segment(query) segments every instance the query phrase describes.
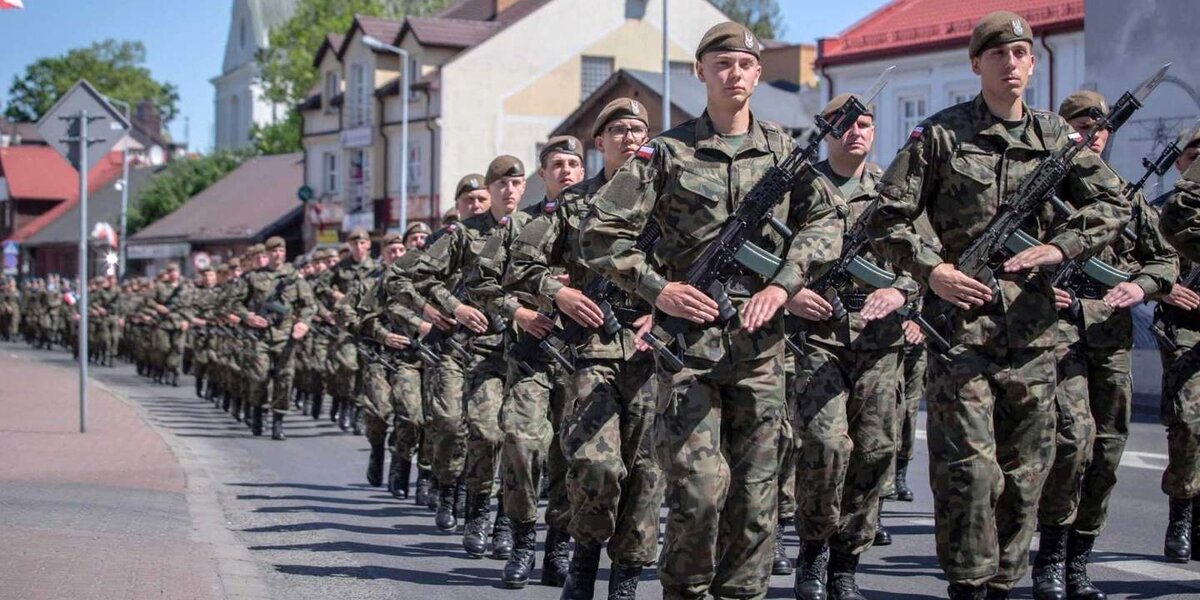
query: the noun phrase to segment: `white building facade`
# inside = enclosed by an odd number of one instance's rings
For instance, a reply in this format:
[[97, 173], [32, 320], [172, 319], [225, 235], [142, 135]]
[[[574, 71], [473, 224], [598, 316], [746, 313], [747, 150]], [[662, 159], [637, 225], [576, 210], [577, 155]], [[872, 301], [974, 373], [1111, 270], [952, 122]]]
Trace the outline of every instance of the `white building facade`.
[[222, 74], [210, 80], [214, 87], [214, 122], [213, 143], [216, 150], [245, 148], [251, 144], [250, 133], [252, 125], [267, 125], [286, 118], [287, 106], [271, 103], [264, 97], [260, 80], [260, 69], [255, 55], [269, 46], [269, 30], [288, 20], [295, 11], [297, 0], [234, 0], [224, 57]]

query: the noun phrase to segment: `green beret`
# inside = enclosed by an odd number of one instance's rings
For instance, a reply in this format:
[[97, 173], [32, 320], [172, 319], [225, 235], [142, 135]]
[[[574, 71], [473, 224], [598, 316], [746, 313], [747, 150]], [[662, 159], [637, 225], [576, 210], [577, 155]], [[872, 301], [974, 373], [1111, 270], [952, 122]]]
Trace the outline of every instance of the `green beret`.
[[1094, 108], [1106, 115], [1109, 111], [1109, 107], [1104, 97], [1099, 93], [1088, 90], [1081, 90], [1071, 94], [1064, 99], [1059, 108], [1058, 114], [1068, 121], [1088, 113]]
[[345, 242], [352, 242], [360, 240], [370, 240], [369, 232], [364, 227], [355, 227], [346, 238]]
[[[819, 113], [823, 118], [827, 118], [831, 114], [844, 106], [848, 100], [852, 97], [856, 98], [861, 104], [864, 100], [859, 94], [843, 93], [833, 98], [821, 109]], [[865, 115], [874, 116], [874, 104], [868, 104], [864, 107], [866, 108]]]
[[424, 221], [417, 221], [409, 225], [404, 233], [404, 238], [406, 239], [411, 236], [417, 234], [424, 234], [428, 235], [432, 234], [431, 228]]
[[253, 244], [247, 248], [246, 253], [247, 256], [251, 256], [265, 252], [265, 246], [262, 244]]
[[456, 199], [464, 194], [483, 188], [485, 184], [483, 183], [484, 179], [483, 175], [479, 174], [468, 174], [459, 180], [456, 186], [455, 197]]
[[386, 247], [393, 244], [403, 244], [403, 238], [399, 232], [389, 232], [382, 238], [381, 247], [387, 248]]
[[485, 185], [489, 185], [497, 180], [508, 177], [525, 177], [525, 172], [523, 164], [517, 157], [509, 155], [502, 155], [495, 158], [489, 165], [486, 172]]
[[1019, 41], [1026, 41], [1032, 44], [1032, 30], [1026, 19], [1015, 13], [1008, 11], [996, 11], [984, 16], [975, 26], [969, 44], [969, 55], [972, 59], [985, 49], [999, 45]]
[[265, 242], [264, 246], [267, 251], [272, 250], [278, 248], [282, 248], [286, 247], [285, 240], [281, 237], [277, 236], [273, 236], [268, 238]]
[[544, 163], [546, 157], [553, 153], [562, 153], [574, 155], [582, 161], [583, 157], [583, 150], [581, 142], [573, 136], [567, 135], [563, 135], [550, 138], [539, 153], [539, 162]]
[[739, 23], [729, 21], [714, 26], [707, 31], [702, 38], [695, 53], [695, 57], [698, 61], [706, 53], [712, 51], [733, 51], [749, 53], [757, 58], [761, 57], [762, 46], [760, 42], [748, 28]]
[[646, 108], [639, 102], [631, 98], [618, 98], [608, 103], [601, 111], [595, 121], [592, 130], [592, 137], [599, 136], [610, 122], [620, 119], [627, 118], [638, 120], [649, 127], [647, 112]]

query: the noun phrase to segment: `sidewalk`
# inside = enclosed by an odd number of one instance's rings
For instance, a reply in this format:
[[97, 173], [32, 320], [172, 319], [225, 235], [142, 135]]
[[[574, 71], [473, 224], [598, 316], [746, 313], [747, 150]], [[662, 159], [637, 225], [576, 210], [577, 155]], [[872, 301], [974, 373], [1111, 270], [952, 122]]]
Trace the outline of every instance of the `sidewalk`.
[[139, 416], [135, 410], [93, 384], [89, 389], [88, 433], [78, 434], [78, 373], [68, 354], [29, 351], [22, 346], [2, 344], [0, 348], [0, 598], [41, 599], [61, 598], [84, 599], [140, 598], [205, 599], [218, 597], [220, 588], [210, 545], [189, 539], [194, 529], [187, 502], [185, 473], [167, 445]]

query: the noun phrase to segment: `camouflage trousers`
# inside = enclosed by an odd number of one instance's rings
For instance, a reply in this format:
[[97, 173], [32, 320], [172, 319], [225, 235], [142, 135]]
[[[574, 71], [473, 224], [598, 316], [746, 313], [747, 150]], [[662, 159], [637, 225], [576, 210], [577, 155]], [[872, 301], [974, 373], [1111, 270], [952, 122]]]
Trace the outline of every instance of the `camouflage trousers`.
[[342, 338], [331, 343], [328, 358], [332, 373], [332, 384], [329, 389], [331, 396], [342, 403], [344, 408], [365, 404], [365, 399], [361, 398], [362, 392], [362, 374], [360, 370], [360, 358], [355, 344], [347, 335]]
[[425, 412], [427, 425], [425, 429], [432, 459], [431, 464], [434, 474], [440, 485], [448, 485], [454, 482], [462, 475], [465, 463], [465, 451], [466, 429], [464, 417], [464, 369], [463, 358], [453, 353], [439, 355], [440, 361], [434, 370], [432, 386], [428, 398], [428, 408]]
[[[919, 405], [925, 393], [927, 365], [927, 350], [925, 344], [905, 344], [899, 367], [897, 400], [896, 439], [896, 458], [910, 462], [914, 457], [915, 443]], [[881, 493], [884, 497], [892, 497], [895, 492], [895, 463], [893, 462], [884, 478], [884, 483]]]
[[500, 450], [504, 437], [499, 420], [501, 408], [504, 402], [504, 394], [508, 365], [502, 350], [488, 350], [475, 354], [471, 362], [465, 394], [464, 415], [467, 430], [466, 441], [466, 457], [463, 477], [469, 494], [491, 497], [494, 490], [494, 481], [498, 470]]
[[[696, 356], [685, 356], [683, 370], [674, 374], [660, 369], [657, 392], [659, 401], [654, 429], [656, 452], [666, 480], [666, 501], [669, 511], [659, 569], [664, 598], [700, 598], [709, 593], [718, 597], [763, 597], [768, 589], [772, 556], [772, 537], [777, 516], [778, 441], [785, 397], [782, 340], [756, 353], [741, 349], [753, 343], [734, 338], [745, 333], [705, 332], [706, 339], [691, 346], [726, 349], [718, 361]], [[754, 337], [762, 341], [773, 332], [763, 329]]]
[[658, 547], [659, 514], [664, 492], [664, 478], [654, 455], [652, 432], [657, 402], [653, 393], [655, 364], [646, 356], [627, 361], [612, 359], [581, 359], [572, 380], [577, 395], [563, 424], [561, 437], [568, 464], [567, 483], [571, 512], [568, 530], [577, 543], [607, 543], [608, 553], [613, 562], [625, 565], [644, 565], [655, 559]]
[[[516, 522], [531, 523], [537, 519], [540, 476], [547, 477], [549, 498], [545, 517], [547, 525], [564, 530], [571, 514], [565, 486], [567, 468], [558, 434], [564, 411], [571, 395], [559, 365], [534, 362], [532, 375], [526, 375], [514, 365], [509, 366], [508, 383], [499, 417], [503, 438], [500, 457], [501, 489], [505, 515]], [[545, 463], [545, 474], [541, 472]]]
[[382, 363], [368, 363], [364, 377], [366, 425], [366, 436], [371, 446], [387, 444], [388, 427], [394, 423], [392, 450], [402, 457], [411, 457], [415, 452], [423, 419], [421, 400], [421, 370], [419, 365], [403, 360], [387, 359], [392, 369], [387, 369]]
[[869, 548], [874, 538], [881, 486], [895, 456], [896, 377], [900, 356], [900, 348], [858, 349], [824, 345], [811, 340], [804, 354], [797, 357], [795, 418], [793, 428], [799, 443], [796, 484], [799, 489], [796, 528], [801, 540], [826, 540], [836, 550], [857, 555]]
[[270, 409], [273, 413], [284, 414], [289, 413], [291, 391], [294, 378], [294, 356], [298, 343], [289, 337], [284, 341], [258, 341], [246, 355], [246, 360], [242, 367], [242, 374], [246, 381], [248, 389], [245, 398], [251, 407], [261, 406]]
[[928, 413], [928, 447], [930, 458], [930, 479], [934, 497], [936, 545], [940, 564], [950, 582], [1010, 589], [1026, 571], [1038, 500], [1054, 451], [1054, 425], [1055, 353], [1049, 348], [1010, 349], [1003, 347], [983, 347], [959, 345], [944, 356], [931, 356], [929, 364]]
[[1109, 498], [1117, 480], [1117, 471], [1128, 436], [1132, 404], [1131, 356], [1129, 348], [1090, 348], [1082, 341], [1062, 346], [1058, 351], [1057, 435], [1054, 461], [1044, 485], [1038, 515], [1039, 523], [1057, 526], [1071, 525], [1077, 532], [1098, 536], [1106, 521]]
[[1173, 499], [1184, 499], [1200, 497], [1200, 352], [1190, 347], [1180, 347], [1174, 352], [1162, 351], [1164, 370], [1160, 418], [1167, 430], [1168, 452], [1168, 464], [1162, 476], [1162, 491]]
[[17, 337], [20, 329], [21, 322], [19, 309], [15, 306], [10, 306], [6, 311], [0, 311], [0, 335], [10, 339]]
[[778, 446], [779, 466], [777, 503], [778, 507], [777, 511], [779, 520], [790, 519], [795, 515], [798, 503], [796, 486], [799, 454], [799, 444], [792, 425], [795, 417], [795, 407], [797, 403], [795, 387], [795, 357], [788, 349], [785, 354], [785, 395], [784, 414], [781, 420]]
[[184, 332], [174, 329], [167, 329], [161, 326], [155, 328], [153, 336], [151, 362], [171, 373], [179, 373], [181, 368], [185, 341]]

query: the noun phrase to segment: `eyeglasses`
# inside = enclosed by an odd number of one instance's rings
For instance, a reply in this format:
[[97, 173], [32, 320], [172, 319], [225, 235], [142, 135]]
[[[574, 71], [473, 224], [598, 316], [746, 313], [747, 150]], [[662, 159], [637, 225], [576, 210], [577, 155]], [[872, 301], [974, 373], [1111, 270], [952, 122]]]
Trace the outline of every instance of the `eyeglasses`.
[[632, 135], [636, 138], [640, 138], [646, 136], [649, 131], [644, 127], [627, 127], [619, 125], [615, 125], [606, 128], [606, 132], [614, 139], [621, 139], [628, 135]]

